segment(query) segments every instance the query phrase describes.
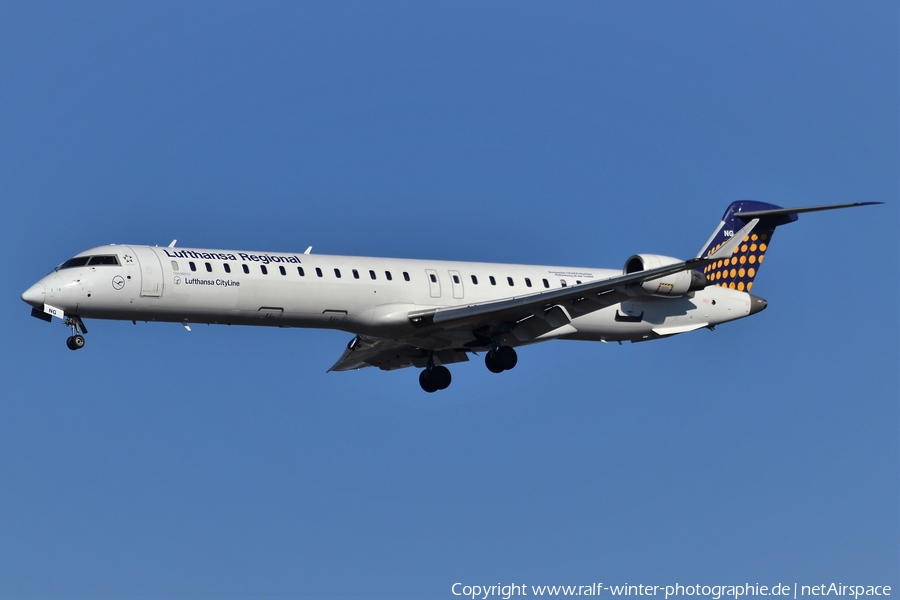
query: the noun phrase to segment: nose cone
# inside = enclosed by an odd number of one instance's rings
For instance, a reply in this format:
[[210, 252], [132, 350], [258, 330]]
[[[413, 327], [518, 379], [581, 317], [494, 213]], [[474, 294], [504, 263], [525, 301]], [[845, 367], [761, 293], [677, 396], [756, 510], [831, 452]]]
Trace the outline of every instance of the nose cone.
[[751, 301], [751, 305], [749, 314], [752, 315], [762, 311], [767, 307], [767, 301], [760, 297], [750, 294]]
[[46, 290], [42, 283], [36, 283], [26, 290], [21, 296], [22, 300], [33, 307], [40, 309], [43, 308]]

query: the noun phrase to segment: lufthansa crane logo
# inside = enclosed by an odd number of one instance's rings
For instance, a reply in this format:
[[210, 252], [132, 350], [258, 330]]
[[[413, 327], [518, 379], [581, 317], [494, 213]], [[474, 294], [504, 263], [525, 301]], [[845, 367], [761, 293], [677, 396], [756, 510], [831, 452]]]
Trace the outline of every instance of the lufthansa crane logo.
[[173, 281], [174, 281], [175, 284], [178, 285], [181, 283], [181, 277], [179, 276], [175, 276]]
[[125, 285], [125, 280], [122, 276], [118, 275], [112, 279], [112, 285], [114, 289], [119, 290], [123, 289]]

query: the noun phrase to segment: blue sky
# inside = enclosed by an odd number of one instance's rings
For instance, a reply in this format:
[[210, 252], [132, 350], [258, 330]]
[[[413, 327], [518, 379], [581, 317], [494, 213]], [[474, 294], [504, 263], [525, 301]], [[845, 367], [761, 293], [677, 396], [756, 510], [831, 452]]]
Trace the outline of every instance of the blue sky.
[[[0, 241], [7, 266], [2, 303], [8, 335], [0, 371], [6, 386], [0, 411], [0, 598], [449, 598], [452, 583], [855, 583], [900, 585], [900, 415], [897, 236], [900, 183], [900, 11], [892, 2], [620, 3], [28, 3], [0, 4]], [[82, 250], [109, 242], [266, 250], [385, 256], [616, 267], [637, 251], [693, 257], [731, 200], [754, 199], [787, 206], [881, 200], [885, 206], [809, 215], [778, 231], [754, 288], [770, 308], [750, 319], [650, 344], [618, 345], [556, 342], [523, 349], [515, 371], [492, 376], [479, 361], [455, 366], [451, 389], [431, 396], [420, 392], [414, 371], [325, 373], [352, 335], [340, 332], [119, 323], [92, 321], [83, 352], [65, 349], [66, 329], [30, 318], [19, 294], [57, 264]]]

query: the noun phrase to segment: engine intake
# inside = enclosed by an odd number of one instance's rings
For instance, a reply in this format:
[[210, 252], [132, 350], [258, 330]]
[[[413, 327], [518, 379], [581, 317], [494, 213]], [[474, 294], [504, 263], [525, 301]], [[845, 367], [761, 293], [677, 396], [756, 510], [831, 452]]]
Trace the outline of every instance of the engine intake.
[[[705, 288], [709, 283], [705, 275], [698, 271], [690, 269], [643, 282], [640, 286], [644, 292], [656, 296], [668, 297], [681, 296], [693, 291]], [[625, 262], [624, 275], [652, 269], [681, 262], [679, 259], [665, 256], [649, 254], [639, 254], [631, 257]]]

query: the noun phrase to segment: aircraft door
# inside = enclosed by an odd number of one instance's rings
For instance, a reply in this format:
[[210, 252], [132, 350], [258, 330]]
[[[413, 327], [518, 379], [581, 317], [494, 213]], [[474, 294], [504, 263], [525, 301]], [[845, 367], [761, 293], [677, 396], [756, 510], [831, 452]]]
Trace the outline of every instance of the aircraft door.
[[140, 267], [141, 273], [141, 297], [161, 297], [163, 292], [163, 280], [162, 267], [158, 256], [152, 248], [136, 246], [130, 248], [134, 254]]
[[454, 270], [448, 271], [451, 281], [453, 296], [456, 299], [464, 299], [464, 291], [463, 284], [461, 276], [459, 272]]
[[441, 287], [439, 278], [436, 270], [430, 269], [426, 269], [426, 276], [429, 282], [430, 294], [431, 298], [441, 298]]

